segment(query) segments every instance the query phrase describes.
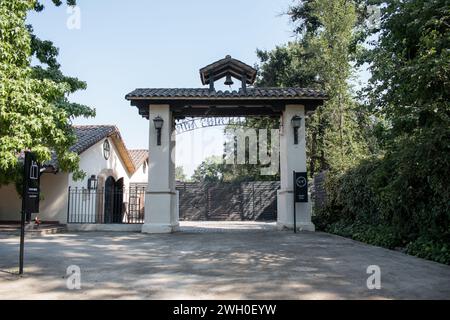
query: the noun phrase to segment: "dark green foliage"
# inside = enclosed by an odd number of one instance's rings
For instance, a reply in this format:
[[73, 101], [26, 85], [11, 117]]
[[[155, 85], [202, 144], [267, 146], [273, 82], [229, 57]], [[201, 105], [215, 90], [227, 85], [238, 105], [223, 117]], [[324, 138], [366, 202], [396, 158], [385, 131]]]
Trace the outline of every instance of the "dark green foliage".
[[[380, 120], [373, 131], [382, 149], [377, 157], [373, 157], [340, 174], [330, 171], [326, 184], [328, 200], [325, 206], [316, 213], [315, 221], [320, 229], [351, 237], [358, 240], [391, 248], [397, 246], [405, 247], [407, 253], [444, 263], [450, 264], [450, 106], [449, 102], [450, 82], [450, 26], [449, 0], [425, 1], [421, 0], [401, 1], [394, 0], [386, 3], [382, 10], [379, 38], [372, 48], [365, 53], [366, 62], [370, 62], [372, 75], [366, 93], [369, 110]], [[371, 1], [379, 4], [383, 1]]]
[[[76, 153], [70, 152], [70, 148], [74, 143], [76, 138], [71, 127], [71, 122], [73, 118], [81, 116], [87, 117], [95, 115], [95, 111], [87, 106], [69, 102], [68, 95], [86, 88], [86, 83], [74, 78], [63, 75], [57, 62], [58, 50], [51, 41], [42, 41], [34, 35], [32, 27], [25, 25], [26, 16], [29, 11], [34, 9], [38, 11], [42, 10], [43, 6], [37, 2], [25, 0], [0, 1], [0, 185], [15, 182], [20, 185], [21, 170], [18, 155], [25, 150], [30, 150], [37, 155], [38, 161], [45, 162], [52, 158], [52, 154], [56, 156], [60, 170], [72, 172], [75, 179], [84, 177], [85, 173], [79, 170], [79, 158]], [[31, 66], [31, 57], [35, 57], [41, 65]], [[63, 2], [54, 0], [54, 4], [58, 6]], [[75, 1], [67, 0], [67, 4], [74, 5]]]
[[[34, 34], [33, 27], [30, 25], [26, 25], [31, 37], [31, 56], [33, 56], [39, 61], [40, 65], [32, 66], [32, 76], [39, 80], [47, 79], [57, 83], [65, 84], [67, 88], [65, 94], [60, 96], [55, 104], [59, 108], [65, 111], [69, 119], [80, 117], [95, 117], [95, 109], [91, 108], [88, 106], [70, 102], [68, 98], [68, 95], [87, 88], [86, 82], [82, 81], [77, 78], [64, 75], [61, 70], [61, 66], [57, 60], [59, 49], [54, 46], [53, 42], [46, 40], [42, 40]], [[66, 5], [75, 5], [77, 1], [73, 0], [68, 0]], [[62, 2], [57, 0], [53, 0], [53, 2], [56, 6], [60, 6]], [[44, 7], [39, 4], [38, 3], [39, 11], [43, 10]]]
[[368, 99], [374, 113], [386, 118], [390, 124], [389, 134], [392, 139], [405, 134], [413, 134], [415, 131], [440, 126], [445, 127], [450, 125], [450, 51], [450, 23], [449, 0], [422, 1], [424, 0], [404, 1], [394, 0], [389, 2], [382, 12], [381, 29], [380, 39], [377, 46], [367, 53], [366, 61], [372, 64], [370, 68], [372, 75], [369, 85], [366, 90]]
[[192, 177], [192, 181], [209, 182], [218, 182], [223, 180], [224, 166], [222, 158], [218, 156], [211, 156], [207, 158], [196, 168]]
[[[322, 22], [318, 18], [315, 10], [315, 6], [319, 0], [302, 0], [300, 1], [295, 1], [293, 5], [290, 6], [287, 13], [296, 27], [294, 30], [297, 34], [313, 33], [313, 34], [317, 32], [319, 28], [323, 27]], [[359, 29], [366, 29], [366, 20], [368, 17], [368, 13], [367, 6], [371, 4], [374, 1], [360, 0], [347, 1], [354, 6], [357, 16], [357, 20], [355, 26]]]
[[205, 159], [195, 170], [191, 178], [193, 181], [217, 183], [218, 182], [233, 182], [237, 183], [245, 181], [274, 181], [279, 180], [279, 174], [273, 175], [261, 175], [261, 166], [250, 164], [226, 164], [223, 158], [219, 156], [212, 156]]
[[[329, 175], [326, 186], [328, 199], [325, 207], [316, 213], [314, 220], [318, 229], [324, 230], [353, 238], [362, 241], [391, 248], [395, 246], [408, 246], [408, 253], [442, 262], [440, 255], [436, 255], [435, 250], [448, 250], [443, 255], [450, 255], [450, 167], [448, 162], [450, 151], [450, 129], [435, 128], [432, 132], [416, 137], [407, 137], [398, 144], [396, 149], [387, 152], [384, 156], [365, 161], [340, 176]], [[377, 230], [386, 240], [373, 235], [371, 230]], [[390, 226], [384, 231], [385, 226]]]
[[296, 1], [289, 10], [289, 14], [297, 27], [294, 31], [298, 34], [298, 39], [284, 46], [279, 46], [271, 51], [256, 51], [260, 60], [258, 86], [291, 86], [324, 89], [328, 96], [328, 100], [311, 116], [307, 118], [307, 145], [308, 171], [311, 176], [318, 172], [332, 168], [341, 171], [353, 166], [369, 155], [369, 151], [377, 148], [369, 148], [366, 138], [366, 127], [372, 125], [368, 119], [367, 108], [362, 108], [352, 96], [349, 81], [353, 70], [351, 65], [352, 57], [356, 52], [356, 45], [367, 11], [364, 1], [326, 0], [308, 0], [304, 1]]
[[447, 242], [436, 240], [432, 240], [426, 237], [420, 237], [416, 240], [407, 245], [407, 253], [418, 256], [418, 257], [435, 261], [446, 264], [450, 264], [450, 244]]
[[[34, 10], [38, 12], [42, 11], [45, 7], [42, 3], [42, 1], [35, 1], [34, 6]], [[59, 7], [60, 6], [63, 4], [63, 1], [59, 0], [51, 0], [54, 5]], [[76, 0], [66, 0], [66, 4], [69, 6], [73, 6], [76, 5]]]
[[299, 42], [292, 42], [282, 46], [278, 46], [274, 49], [270, 51], [260, 50], [256, 52], [260, 62], [258, 66], [258, 77], [255, 85], [262, 87], [298, 87], [323, 88], [323, 83], [319, 80], [317, 70], [311, 64], [306, 62], [312, 60], [315, 54], [309, 46], [308, 40]]
[[337, 222], [328, 226], [325, 230], [328, 232], [332, 233], [370, 244], [378, 246], [387, 247], [385, 248], [393, 249], [401, 244], [401, 241], [398, 237], [393, 227], [386, 225], [372, 225], [356, 223]]

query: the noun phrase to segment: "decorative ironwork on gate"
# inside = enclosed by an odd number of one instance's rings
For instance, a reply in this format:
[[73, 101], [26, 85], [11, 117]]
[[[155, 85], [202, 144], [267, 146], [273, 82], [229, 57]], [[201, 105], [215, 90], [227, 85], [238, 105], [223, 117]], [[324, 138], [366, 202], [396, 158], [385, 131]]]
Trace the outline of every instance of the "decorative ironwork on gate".
[[180, 134], [186, 132], [192, 131], [197, 129], [209, 127], [220, 126], [235, 125], [241, 127], [247, 127], [248, 122], [248, 118], [244, 117], [204, 117], [200, 118], [189, 118], [181, 120], [176, 121], [175, 126], [176, 134]]
[[96, 190], [90, 190], [86, 188], [69, 187], [68, 196], [67, 223], [90, 224], [120, 223], [127, 224], [140, 224], [144, 222], [145, 187], [136, 187], [111, 189], [105, 188], [100, 188]]

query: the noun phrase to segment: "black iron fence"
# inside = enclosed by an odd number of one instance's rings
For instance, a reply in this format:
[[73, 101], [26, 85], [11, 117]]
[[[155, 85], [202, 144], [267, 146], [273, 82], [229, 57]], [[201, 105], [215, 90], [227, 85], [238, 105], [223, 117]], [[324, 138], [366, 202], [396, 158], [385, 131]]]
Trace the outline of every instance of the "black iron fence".
[[68, 196], [67, 223], [92, 224], [118, 223], [133, 224], [140, 224], [144, 222], [145, 187], [115, 188], [100, 188], [96, 190], [90, 190], [85, 188], [69, 187]]
[[[277, 191], [281, 185], [278, 181], [257, 181], [253, 182], [227, 183], [178, 182], [176, 188], [179, 192], [179, 210], [180, 220], [190, 220], [195, 221], [204, 220], [238, 220], [243, 221], [247, 220], [272, 221], [277, 219]], [[68, 204], [67, 219], [68, 223], [91, 224], [125, 223], [132, 224], [144, 223], [145, 185], [140, 184], [129, 188], [100, 188], [96, 190], [89, 190], [85, 188], [69, 187], [68, 196]]]

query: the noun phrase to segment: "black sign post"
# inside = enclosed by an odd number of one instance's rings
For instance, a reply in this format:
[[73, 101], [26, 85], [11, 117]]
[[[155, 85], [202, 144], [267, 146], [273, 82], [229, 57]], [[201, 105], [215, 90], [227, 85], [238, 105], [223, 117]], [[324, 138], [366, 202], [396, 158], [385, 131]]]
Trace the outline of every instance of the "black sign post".
[[20, 249], [19, 260], [19, 274], [23, 274], [24, 254], [25, 221], [31, 222], [31, 213], [39, 213], [39, 195], [40, 173], [40, 168], [38, 163], [37, 163], [35, 155], [29, 152], [25, 152], [25, 157], [23, 173], [23, 185], [22, 200], [21, 223]]
[[301, 203], [308, 202], [308, 187], [307, 172], [295, 172], [294, 170], [293, 175], [293, 179], [294, 191], [293, 189], [294, 201], [293, 205], [294, 207], [294, 232], [296, 233], [297, 230], [296, 225], [296, 203]]

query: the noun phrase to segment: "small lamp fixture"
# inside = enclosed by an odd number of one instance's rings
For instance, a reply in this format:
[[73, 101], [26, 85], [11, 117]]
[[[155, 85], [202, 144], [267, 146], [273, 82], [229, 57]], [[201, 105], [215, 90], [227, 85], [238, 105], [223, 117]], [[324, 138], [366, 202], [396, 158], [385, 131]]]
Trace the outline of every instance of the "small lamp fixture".
[[95, 175], [91, 175], [91, 176], [88, 180], [88, 190], [97, 190], [98, 181], [96, 176]]
[[294, 129], [294, 144], [298, 144], [298, 130], [301, 126], [302, 117], [296, 115], [292, 118], [291, 122]]
[[157, 130], [157, 144], [158, 146], [161, 145], [161, 130], [163, 126], [164, 120], [159, 116], [158, 116], [153, 119], [155, 129]]

